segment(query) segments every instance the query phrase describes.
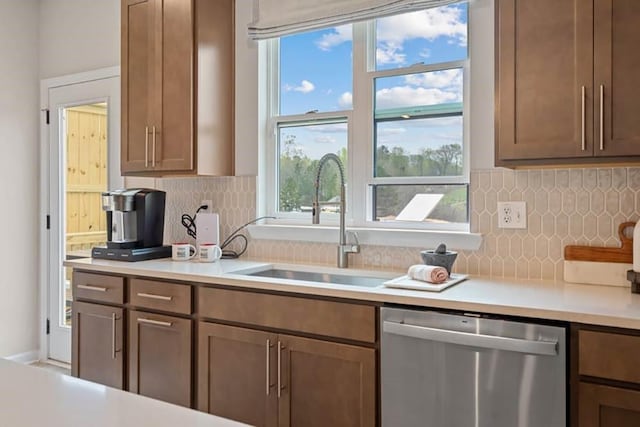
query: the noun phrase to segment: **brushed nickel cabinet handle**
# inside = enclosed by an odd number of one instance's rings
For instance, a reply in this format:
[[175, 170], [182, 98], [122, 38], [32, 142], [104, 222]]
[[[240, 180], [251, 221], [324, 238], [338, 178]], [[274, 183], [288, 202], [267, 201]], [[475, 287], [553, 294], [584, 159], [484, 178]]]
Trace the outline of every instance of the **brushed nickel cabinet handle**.
[[138, 318], [137, 321], [139, 323], [148, 324], [158, 326], [170, 327], [172, 326], [172, 322], [166, 322], [143, 318]]
[[581, 147], [582, 151], [586, 151], [586, 93], [586, 89], [584, 85], [581, 88]]
[[269, 396], [270, 394], [270, 351], [271, 343], [270, 339], [267, 339], [266, 342], [266, 395]]
[[149, 128], [147, 125], [145, 128], [145, 168], [148, 168], [148, 158], [149, 140]]
[[166, 296], [154, 294], [144, 293], [137, 293], [137, 296], [144, 298], [159, 300], [166, 301], [170, 301], [174, 298], [171, 296]]
[[117, 326], [116, 322], [117, 320], [116, 313], [112, 313], [111, 319], [112, 321], [112, 359], [116, 359], [116, 352], [117, 354], [116, 347], [116, 326]]
[[278, 364], [277, 371], [277, 395], [279, 399], [281, 396], [282, 385], [281, 376], [281, 355], [282, 351], [284, 348], [281, 341], [278, 341], [277, 366]]
[[603, 151], [604, 149], [604, 85], [600, 85], [600, 135], [599, 133], [600, 141], [600, 150]]
[[84, 285], [81, 284], [77, 285], [77, 288], [80, 289], [92, 291], [101, 292], [107, 292], [108, 290], [107, 288], [103, 287], [88, 285]]
[[152, 167], [155, 168], [156, 164], [156, 128], [154, 125], [152, 128], [153, 135], [152, 133]]

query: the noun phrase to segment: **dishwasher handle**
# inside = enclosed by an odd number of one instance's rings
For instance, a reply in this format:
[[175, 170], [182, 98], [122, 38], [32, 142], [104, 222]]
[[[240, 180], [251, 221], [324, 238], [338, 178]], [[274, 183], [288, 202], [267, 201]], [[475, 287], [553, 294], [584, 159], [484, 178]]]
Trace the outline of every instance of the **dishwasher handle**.
[[558, 354], [558, 341], [536, 341], [471, 333], [433, 328], [394, 322], [383, 321], [383, 332], [385, 333], [421, 339], [454, 344], [490, 349], [510, 351], [528, 354], [554, 356]]

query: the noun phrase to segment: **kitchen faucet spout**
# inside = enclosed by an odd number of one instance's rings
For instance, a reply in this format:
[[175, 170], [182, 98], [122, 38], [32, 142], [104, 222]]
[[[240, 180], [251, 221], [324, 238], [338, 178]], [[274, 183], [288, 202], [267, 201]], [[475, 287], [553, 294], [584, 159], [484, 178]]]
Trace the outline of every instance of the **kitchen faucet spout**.
[[312, 224], [319, 224], [320, 220], [320, 206], [319, 195], [321, 172], [327, 162], [332, 161], [337, 164], [340, 180], [340, 211], [338, 257], [337, 263], [339, 268], [348, 268], [348, 253], [358, 253], [360, 249], [357, 239], [355, 244], [347, 244], [347, 233], [345, 227], [345, 220], [346, 200], [345, 195], [346, 191], [345, 180], [344, 167], [340, 159], [336, 154], [328, 153], [321, 158], [318, 165], [315, 182], [314, 181], [315, 191], [312, 207]]

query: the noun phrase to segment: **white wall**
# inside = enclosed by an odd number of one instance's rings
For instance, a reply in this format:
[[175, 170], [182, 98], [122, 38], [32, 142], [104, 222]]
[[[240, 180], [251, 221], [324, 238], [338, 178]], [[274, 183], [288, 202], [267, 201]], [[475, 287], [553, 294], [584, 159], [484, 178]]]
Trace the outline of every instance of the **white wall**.
[[15, 0], [11, 1], [0, 1], [0, 83], [0, 176], [2, 200], [0, 211], [0, 234], [3, 242], [0, 247], [0, 357], [27, 352], [37, 348], [38, 336], [38, 284], [37, 265], [39, 220], [38, 209], [38, 184], [39, 174], [38, 149], [39, 145], [38, 40], [38, 0]]
[[120, 65], [120, 0], [40, 0], [40, 78], [48, 78]]

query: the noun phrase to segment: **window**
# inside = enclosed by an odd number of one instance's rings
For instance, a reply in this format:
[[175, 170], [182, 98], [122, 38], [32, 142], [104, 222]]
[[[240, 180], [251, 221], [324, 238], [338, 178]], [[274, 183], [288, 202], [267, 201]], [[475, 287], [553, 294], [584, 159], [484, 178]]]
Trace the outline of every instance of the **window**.
[[[336, 153], [344, 163], [347, 185], [347, 217], [350, 225], [461, 230], [468, 229], [468, 191], [469, 173], [466, 138], [468, 118], [465, 106], [468, 70], [467, 29], [467, 2], [285, 37], [268, 41], [269, 119], [267, 168], [268, 179], [267, 212], [277, 217], [310, 223], [310, 213], [318, 162], [325, 153]], [[322, 222], [330, 222], [339, 211], [339, 179], [330, 162], [321, 176]]]

